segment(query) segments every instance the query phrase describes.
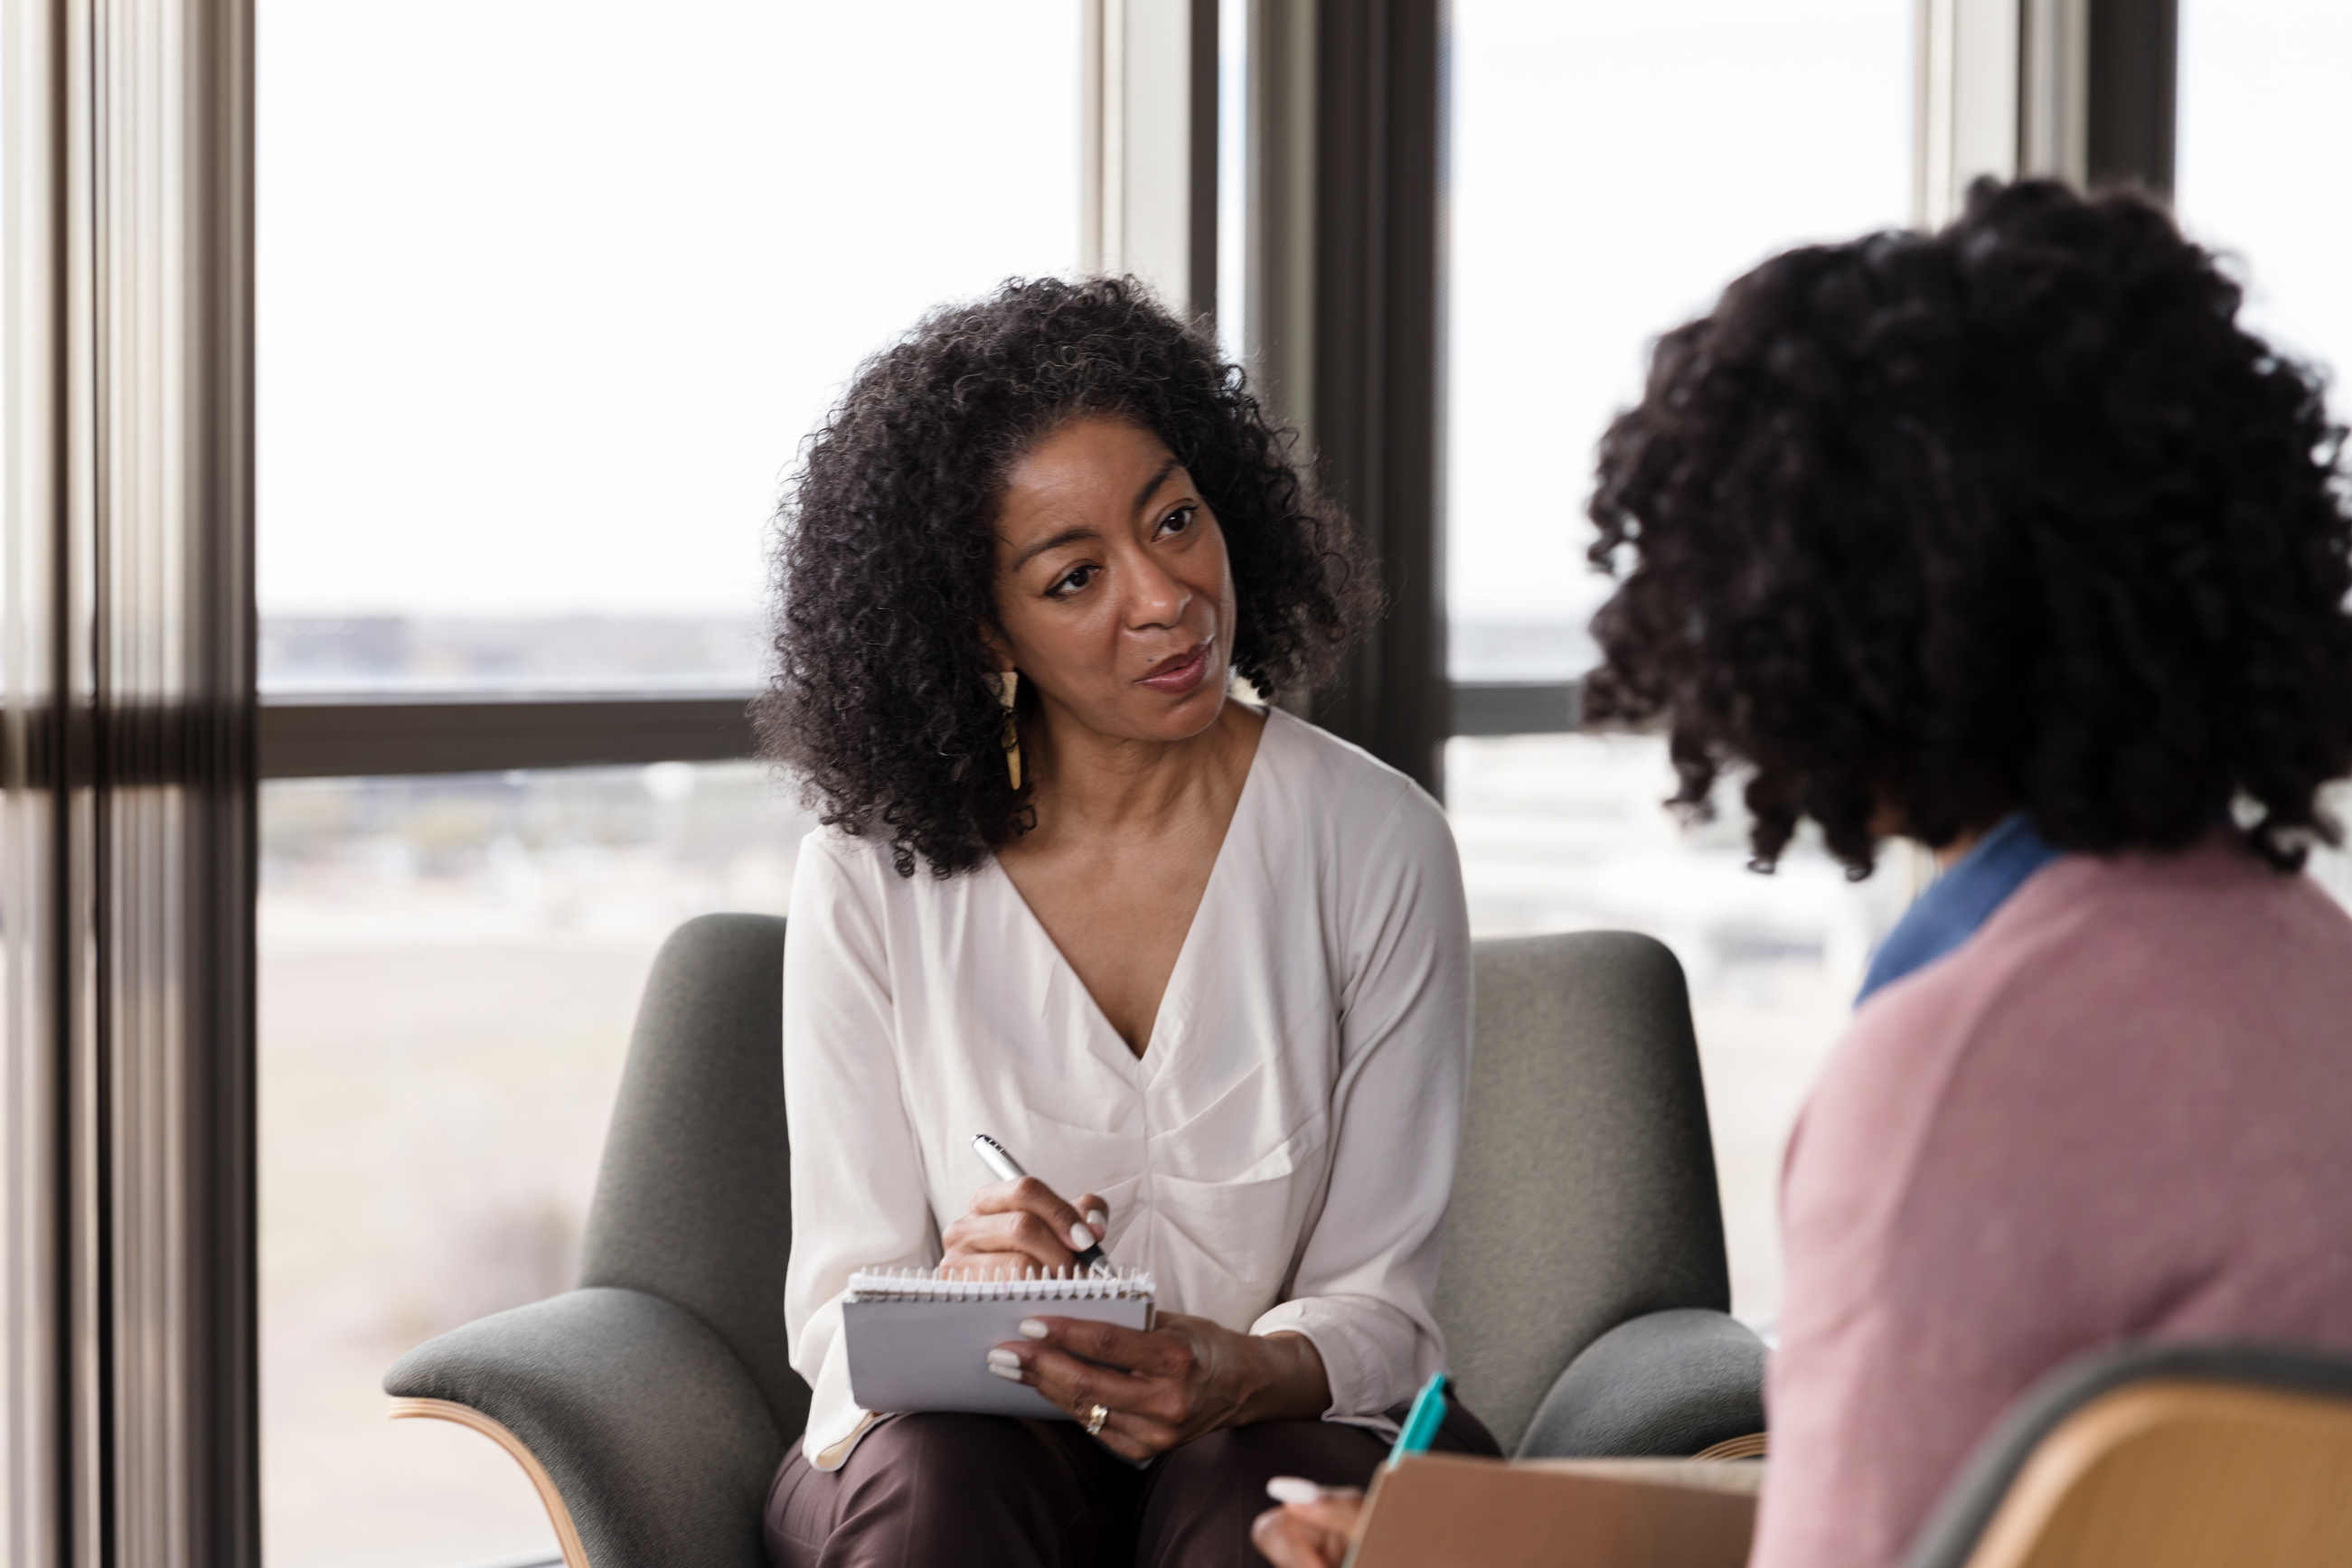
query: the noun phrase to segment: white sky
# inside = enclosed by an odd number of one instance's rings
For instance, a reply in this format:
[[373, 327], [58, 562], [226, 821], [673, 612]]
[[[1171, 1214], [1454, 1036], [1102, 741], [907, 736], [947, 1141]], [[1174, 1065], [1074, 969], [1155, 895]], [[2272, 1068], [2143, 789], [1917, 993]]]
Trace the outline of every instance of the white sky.
[[1912, 0], [1454, 0], [1448, 596], [1454, 617], [1583, 621], [1607, 590], [1583, 565], [1593, 447], [1612, 413], [1636, 398], [1650, 340], [1706, 308], [1729, 278], [1788, 245], [1908, 223], [1912, 173]]
[[[2352, 361], [2352, 204], [2346, 200], [2344, 168], [2352, 152], [2352, 5], [2343, 0], [2185, 0], [2181, 6], [2181, 64], [2176, 205], [2193, 236], [2237, 254], [2252, 287], [2243, 319], [2293, 351], [2336, 368]], [[2339, 419], [2346, 412], [2345, 399], [2330, 398]]]
[[259, 596], [263, 612], [397, 611], [508, 614], [589, 610], [749, 614], [761, 598], [762, 527], [797, 444], [858, 361], [940, 299], [982, 292], [1009, 274], [1067, 271], [1077, 260], [1077, 0], [262, 0], [258, 18], [258, 280]]
[[[1075, 264], [1077, 235], [1077, 0], [262, 0], [260, 14], [260, 596], [265, 613], [381, 611], [504, 614], [595, 611], [748, 614], [760, 601], [763, 524], [799, 442], [856, 364], [934, 302]], [[1779, 247], [1908, 220], [1913, 0], [1454, 0], [1448, 595], [1455, 617], [1579, 621], [1604, 589], [1581, 566], [1592, 442], [1635, 392], [1648, 340], [1708, 304], [1725, 281]], [[2179, 197], [2192, 232], [2242, 253], [2255, 283], [2251, 319], [2323, 360], [2352, 352], [2352, 209], [2332, 193], [2352, 135], [2352, 6], [2342, 0], [2184, 0]]]

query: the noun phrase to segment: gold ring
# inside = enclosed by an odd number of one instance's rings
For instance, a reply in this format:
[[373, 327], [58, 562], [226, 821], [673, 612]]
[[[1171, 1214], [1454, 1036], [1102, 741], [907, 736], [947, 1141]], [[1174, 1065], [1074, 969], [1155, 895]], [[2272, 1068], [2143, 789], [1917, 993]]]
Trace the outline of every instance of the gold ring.
[[1098, 1403], [1092, 1406], [1087, 1418], [1085, 1429], [1091, 1437], [1099, 1435], [1110, 1413], [1108, 1407]]

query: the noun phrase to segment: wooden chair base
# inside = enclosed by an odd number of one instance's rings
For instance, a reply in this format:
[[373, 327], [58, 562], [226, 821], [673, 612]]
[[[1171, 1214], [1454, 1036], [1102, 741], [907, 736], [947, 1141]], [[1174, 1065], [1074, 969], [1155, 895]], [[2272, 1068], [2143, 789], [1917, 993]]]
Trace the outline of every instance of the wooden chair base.
[[1722, 1461], [1766, 1458], [1769, 1450], [1769, 1433], [1758, 1432], [1731, 1438], [1714, 1444], [1691, 1457], [1696, 1460]]
[[446, 1400], [429, 1398], [395, 1398], [390, 1401], [389, 1416], [393, 1418], [428, 1418], [447, 1421], [487, 1436], [512, 1457], [530, 1479], [547, 1511], [567, 1568], [591, 1568], [570, 1513], [550, 1475], [526, 1445], [508, 1427], [470, 1406]]

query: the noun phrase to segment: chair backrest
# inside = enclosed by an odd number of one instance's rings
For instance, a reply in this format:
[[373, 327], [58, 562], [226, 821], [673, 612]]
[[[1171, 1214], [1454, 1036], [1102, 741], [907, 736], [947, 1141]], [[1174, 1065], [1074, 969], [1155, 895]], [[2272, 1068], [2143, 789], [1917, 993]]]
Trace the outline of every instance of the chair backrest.
[[[1651, 938], [1620, 932], [1485, 941], [1475, 947], [1477, 1021], [1467, 1115], [1437, 1310], [1463, 1396], [1508, 1450], [1560, 1370], [1599, 1334], [1640, 1313], [1678, 1307], [1728, 1308], [1728, 1280], [1704, 1096], [1682, 972], [1670, 952]], [[784, 1435], [804, 1427], [809, 1391], [790, 1367], [781, 1302], [791, 1239], [789, 1157], [781, 1070], [782, 918], [714, 914], [683, 924], [657, 954], [640, 1006], [587, 1225], [582, 1283], [644, 1290], [688, 1309], [719, 1335], [752, 1375]]]
[[804, 1428], [810, 1391], [790, 1366], [782, 1303], [791, 1238], [789, 1156], [781, 1060], [783, 919], [730, 913], [690, 919], [669, 936], [656, 959], [640, 1005], [586, 1228], [582, 1284], [646, 1291], [688, 1311], [717, 1333], [748, 1369], [788, 1441]]
[[2352, 1356], [2273, 1346], [2221, 1343], [2125, 1347], [2070, 1363], [2028, 1394], [1979, 1448], [1915, 1543], [1905, 1568], [2225, 1568], [2259, 1563], [2267, 1568], [2338, 1568], [2352, 1558]]
[[1474, 946], [1476, 1019], [1465, 1133], [1437, 1304], [1454, 1375], [1465, 1401], [1510, 1452], [1556, 1376], [1595, 1338], [1633, 1316], [1672, 1308], [1729, 1309], [1728, 1272], [1705, 1097], [1683, 972], [1671, 952], [1652, 938], [1630, 933], [1601, 932], [1482, 941]]

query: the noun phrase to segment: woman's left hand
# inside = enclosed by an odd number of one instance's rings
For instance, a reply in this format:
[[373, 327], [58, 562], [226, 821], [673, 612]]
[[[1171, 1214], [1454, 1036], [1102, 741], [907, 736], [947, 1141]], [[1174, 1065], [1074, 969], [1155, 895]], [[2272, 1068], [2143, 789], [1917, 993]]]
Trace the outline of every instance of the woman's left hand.
[[1086, 1425], [1097, 1405], [1108, 1412], [1096, 1436], [1106, 1447], [1131, 1460], [1144, 1460], [1212, 1430], [1276, 1419], [1318, 1417], [1329, 1406], [1326, 1371], [1311, 1340], [1292, 1332], [1262, 1336], [1236, 1333], [1203, 1317], [1161, 1312], [1153, 1330], [1138, 1331], [1103, 1322], [1041, 1316], [1023, 1322], [1024, 1341], [999, 1346], [989, 1355], [992, 1371], [1026, 1384]]

